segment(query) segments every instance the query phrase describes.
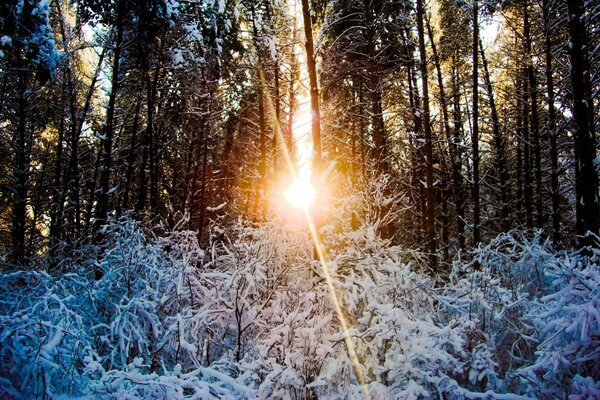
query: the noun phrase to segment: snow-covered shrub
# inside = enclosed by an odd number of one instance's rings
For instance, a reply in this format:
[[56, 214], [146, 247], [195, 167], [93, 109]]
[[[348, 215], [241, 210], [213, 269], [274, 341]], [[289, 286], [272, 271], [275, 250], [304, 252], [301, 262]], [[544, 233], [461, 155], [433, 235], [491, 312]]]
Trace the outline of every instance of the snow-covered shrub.
[[96, 357], [91, 332], [92, 326], [87, 325], [87, 311], [81, 308], [81, 299], [89, 294], [87, 282], [75, 275], [68, 274], [58, 279], [43, 272], [27, 271], [20, 271], [0, 276], [0, 363], [2, 372], [0, 378], [0, 397], [41, 397], [50, 396], [56, 393], [80, 393], [89, 382], [84, 372], [85, 359]]
[[18, 397], [66, 395], [98, 396], [124, 398], [242, 398], [252, 396], [253, 391], [214, 367], [201, 365], [207, 359], [202, 345], [212, 338], [207, 335], [207, 327], [225, 332], [228, 328], [210, 315], [222, 313], [217, 295], [219, 278], [203, 268], [204, 252], [199, 248], [195, 232], [177, 231], [157, 239], [145, 233], [135, 221], [126, 217], [105, 227], [101, 247], [88, 250], [88, 271], [74, 264], [71, 272], [54, 276], [41, 272], [18, 272], [0, 277], [0, 299], [3, 303], [0, 312], [0, 336], [3, 344], [0, 350], [0, 393]]
[[[352, 337], [371, 393], [374, 397], [391, 398], [425, 398], [445, 394], [455, 385], [454, 375], [462, 373], [462, 364], [464, 340], [457, 323], [438, 319], [439, 307], [434, 295], [433, 281], [427, 276], [415, 271], [413, 267], [403, 261], [405, 251], [397, 247], [382, 245], [365, 252], [354, 232], [352, 240], [355, 244], [336, 254], [331, 263], [330, 269], [338, 290], [339, 296], [351, 328], [349, 333]], [[333, 397], [341, 395], [342, 391], [335, 392], [335, 382], [330, 381], [327, 393]], [[336, 376], [329, 371], [331, 377]]]
[[518, 373], [528, 385], [528, 392], [541, 399], [564, 398], [580, 399], [597, 398], [600, 392], [600, 247], [589, 247], [586, 255], [579, 253], [562, 255], [555, 264], [545, 270], [546, 277], [551, 280], [548, 294], [542, 297], [539, 304], [527, 315], [527, 322], [533, 326], [539, 337], [535, 362]]
[[544, 276], [544, 270], [556, 264], [556, 257], [547, 243], [542, 240], [541, 232], [535, 232], [531, 238], [525, 233], [515, 231], [501, 234], [487, 245], [476, 248], [467, 261], [459, 257], [455, 260], [449, 282], [444, 283], [438, 298], [444, 305], [449, 317], [461, 322], [465, 328], [467, 348], [471, 354], [467, 363], [467, 375], [459, 382], [467, 387], [478, 390], [506, 390], [501, 379], [507, 373], [533, 360], [536, 343], [531, 327], [523, 322], [522, 317], [530, 311], [534, 300], [544, 292], [547, 281]]

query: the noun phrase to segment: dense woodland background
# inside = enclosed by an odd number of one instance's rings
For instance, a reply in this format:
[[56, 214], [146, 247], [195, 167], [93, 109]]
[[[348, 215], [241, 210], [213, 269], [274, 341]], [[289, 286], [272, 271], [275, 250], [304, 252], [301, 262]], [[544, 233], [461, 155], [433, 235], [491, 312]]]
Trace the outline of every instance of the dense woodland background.
[[[0, 395], [12, 397], [111, 396], [122, 398], [595, 398], [600, 397], [600, 306], [598, 166], [596, 133], [600, 127], [600, 2], [592, 0], [435, 0], [300, 0], [5, 0], [0, 7]], [[297, 129], [312, 137], [311, 167], [318, 198], [311, 209], [325, 256], [323, 265], [313, 258], [313, 245], [303, 214], [287, 205], [281, 193], [293, 179], [292, 165], [302, 156]]]

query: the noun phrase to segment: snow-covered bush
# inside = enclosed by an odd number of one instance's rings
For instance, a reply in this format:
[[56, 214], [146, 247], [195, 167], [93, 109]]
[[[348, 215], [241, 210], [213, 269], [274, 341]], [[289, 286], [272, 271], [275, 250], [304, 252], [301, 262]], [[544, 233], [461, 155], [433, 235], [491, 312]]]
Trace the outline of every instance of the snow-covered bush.
[[578, 399], [598, 398], [600, 393], [600, 251], [599, 246], [586, 249], [587, 253], [564, 254], [549, 268], [544, 271], [546, 276], [551, 282], [547, 293], [527, 316], [527, 322], [532, 326], [539, 337], [535, 361], [529, 366], [522, 368], [519, 375], [529, 384], [527, 391], [541, 399], [563, 398]]
[[251, 396], [252, 390], [214, 368], [202, 365], [205, 356], [202, 344], [211, 339], [206, 328], [215, 329], [209, 316], [215, 311], [219, 279], [204, 271], [203, 251], [199, 248], [195, 232], [178, 231], [159, 238], [151, 238], [132, 219], [124, 218], [118, 222], [107, 225], [103, 232], [104, 240], [101, 246], [88, 251], [87, 271], [80, 265], [71, 265], [72, 272], [55, 276], [42, 272], [18, 272], [0, 277], [0, 301], [4, 302], [0, 315], [0, 335], [3, 345], [0, 352], [2, 362], [0, 392], [7, 395], [21, 397], [64, 395], [90, 395], [129, 398], [167, 397], [172, 398], [237, 398]]
[[101, 243], [75, 250], [49, 273], [32, 270], [0, 274], [0, 397], [66, 397], [204, 399], [283, 398], [370, 398], [565, 398], [580, 399], [597, 397], [600, 385], [599, 249], [589, 249], [586, 254], [553, 252], [539, 232], [531, 236], [516, 232], [505, 234], [466, 255], [458, 255], [448, 281], [441, 283], [425, 273], [420, 263], [425, 259], [418, 251], [392, 246], [366, 221], [355, 231], [326, 226], [321, 231], [325, 245], [325, 264], [313, 259], [313, 245], [305, 225], [277, 221], [254, 223], [241, 220], [226, 227], [212, 224], [208, 249], [200, 249], [195, 232], [180, 230], [186, 220], [170, 232], [154, 229], [145, 230], [128, 216], [105, 226]]

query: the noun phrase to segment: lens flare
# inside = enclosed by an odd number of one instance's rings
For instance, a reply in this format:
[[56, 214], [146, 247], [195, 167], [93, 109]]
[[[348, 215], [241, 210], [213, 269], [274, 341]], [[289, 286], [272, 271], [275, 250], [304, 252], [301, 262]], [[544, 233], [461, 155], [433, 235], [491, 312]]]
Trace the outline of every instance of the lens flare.
[[291, 185], [284, 193], [284, 198], [293, 206], [301, 209], [308, 210], [313, 203], [316, 197], [316, 191], [314, 187], [310, 182], [303, 179], [298, 178], [293, 181]]

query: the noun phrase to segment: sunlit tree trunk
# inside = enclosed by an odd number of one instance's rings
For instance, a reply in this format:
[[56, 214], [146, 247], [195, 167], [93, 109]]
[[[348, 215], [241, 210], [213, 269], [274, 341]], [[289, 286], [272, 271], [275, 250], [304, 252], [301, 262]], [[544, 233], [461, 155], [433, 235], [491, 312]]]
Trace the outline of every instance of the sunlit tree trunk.
[[309, 4], [308, 0], [302, 0], [302, 5], [305, 39], [307, 66], [309, 77], [311, 112], [311, 124], [313, 144], [313, 172], [315, 176], [320, 178], [322, 163], [321, 159], [322, 155], [321, 144], [320, 119], [319, 92], [317, 79], [316, 64], [314, 49], [312, 26]]

